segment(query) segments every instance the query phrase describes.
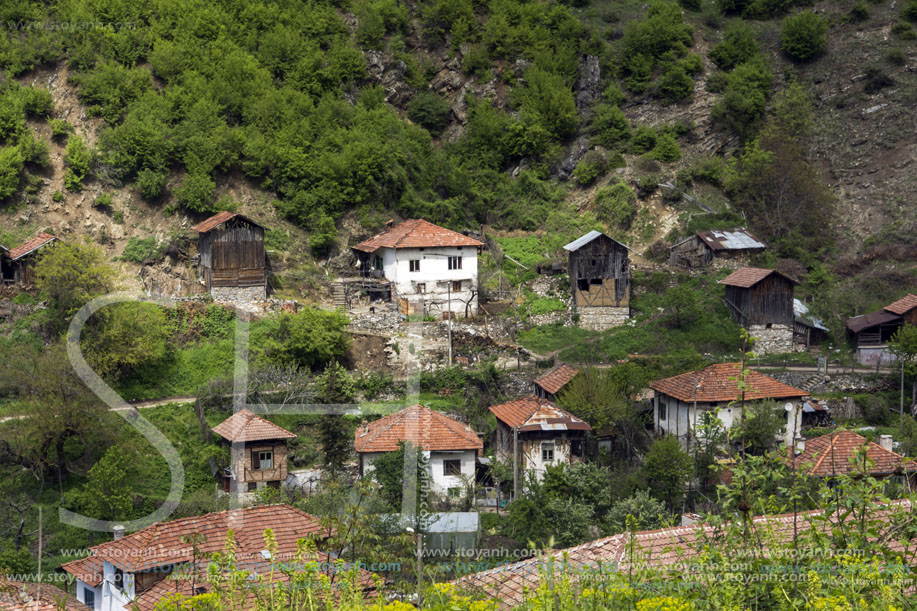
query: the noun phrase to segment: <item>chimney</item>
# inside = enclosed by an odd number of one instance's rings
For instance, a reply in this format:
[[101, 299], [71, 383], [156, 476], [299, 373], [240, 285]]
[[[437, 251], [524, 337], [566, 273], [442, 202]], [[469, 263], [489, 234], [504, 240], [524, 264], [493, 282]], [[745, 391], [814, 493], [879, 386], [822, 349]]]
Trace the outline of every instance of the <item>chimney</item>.
[[114, 540], [120, 540], [124, 535], [125, 531], [125, 527], [121, 525], [114, 525], [113, 528], [113, 536]]
[[795, 438], [795, 455], [799, 455], [805, 452], [806, 444], [806, 439], [801, 437]]
[[694, 513], [683, 513], [681, 516], [681, 526], [690, 526], [702, 521], [703, 517], [698, 514]]
[[879, 436], [879, 445], [884, 449], [891, 452], [893, 451], [893, 440], [892, 435], [884, 434]]

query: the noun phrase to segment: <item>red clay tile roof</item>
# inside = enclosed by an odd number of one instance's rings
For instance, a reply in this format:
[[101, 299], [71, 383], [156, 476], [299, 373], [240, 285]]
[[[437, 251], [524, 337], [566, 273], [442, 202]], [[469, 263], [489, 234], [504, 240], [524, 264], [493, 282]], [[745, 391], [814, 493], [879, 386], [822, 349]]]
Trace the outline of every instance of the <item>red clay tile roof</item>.
[[895, 314], [902, 315], [917, 307], [917, 295], [909, 294], [885, 307], [884, 309]]
[[183, 535], [200, 534], [204, 539], [198, 546], [200, 559], [224, 550], [227, 532], [232, 528], [237, 549], [236, 556], [237, 562], [261, 558], [261, 551], [265, 549], [264, 531], [272, 528], [278, 547], [278, 553], [291, 554], [296, 552], [298, 540], [312, 535], [321, 536], [329, 533], [320, 523], [319, 519], [291, 506], [277, 504], [231, 510], [158, 523], [119, 539], [97, 545], [90, 548], [94, 557], [110, 562], [128, 572], [138, 572], [194, 560], [192, 545], [181, 541]]
[[103, 579], [103, 563], [101, 559], [91, 555], [79, 559], [64, 563], [59, 567], [60, 569], [93, 587], [99, 586]]
[[846, 327], [853, 333], [858, 333], [864, 329], [884, 324], [893, 323], [900, 320], [900, 316], [886, 311], [880, 311], [849, 318], [846, 322]]
[[[574, 581], [581, 576], [594, 577], [600, 574], [644, 568], [666, 572], [673, 579], [687, 579], [691, 561], [696, 555], [703, 542], [718, 537], [723, 531], [707, 524], [694, 525], [618, 534], [570, 548], [549, 552], [543, 555], [458, 578], [451, 583], [461, 590], [498, 599], [502, 610], [517, 607], [533, 594], [547, 571], [551, 570], [556, 574], [566, 569]], [[820, 519], [821, 510], [754, 517], [753, 521], [759, 528], [768, 530], [765, 547], [776, 548], [775, 553], [792, 550], [786, 548], [792, 544], [794, 532], [826, 531], [826, 523]], [[889, 509], [876, 512], [872, 517], [887, 521], [893, 512], [910, 510], [911, 505], [907, 500], [890, 503]], [[891, 537], [888, 546], [893, 552], [906, 553], [905, 561], [912, 564], [915, 560], [915, 551], [911, 548], [905, 548], [899, 537]], [[700, 565], [695, 570], [716, 570], [716, 566]], [[718, 569], [727, 572], [736, 570], [725, 564]]]
[[[685, 402], [693, 402], [695, 398], [695, 385], [697, 385], [696, 400], [703, 403], [739, 400], [738, 379], [741, 369], [741, 363], [712, 364], [701, 371], [689, 372], [672, 377], [652, 382], [649, 386], [654, 390]], [[746, 400], [795, 398], [807, 396], [808, 392], [792, 387], [764, 374], [750, 370], [747, 379]]]
[[[855, 458], [858, 450], [867, 444], [867, 439], [850, 430], [841, 430], [806, 441], [805, 450], [793, 459], [798, 468], [807, 468], [810, 475], [823, 477], [827, 476], [847, 474], [858, 470], [850, 461]], [[913, 461], [905, 462], [903, 456], [883, 448], [877, 443], [869, 442], [867, 448], [867, 457], [873, 464], [870, 471], [870, 475], [889, 475], [901, 470], [917, 471], [917, 464]]]
[[408, 441], [426, 451], [479, 450], [483, 449], [483, 443], [471, 427], [448, 417], [440, 413], [418, 404], [357, 428], [354, 443], [357, 452], [386, 452], [397, 451], [401, 441]]
[[749, 267], [741, 267], [736, 270], [723, 279], [718, 282], [721, 284], [746, 288], [753, 286], [771, 274], [777, 274], [796, 284], [796, 281], [783, 274], [775, 270]]
[[241, 409], [212, 429], [216, 433], [228, 441], [233, 442], [249, 442], [295, 438], [296, 435], [260, 417], [246, 409]]
[[62, 609], [69, 611], [87, 611], [88, 607], [82, 604], [74, 597], [57, 587], [47, 583], [41, 583], [14, 581], [0, 575], [0, 611], [58, 611]]
[[422, 219], [411, 219], [398, 224], [387, 230], [354, 246], [353, 249], [365, 252], [373, 252], [380, 248], [413, 248], [442, 246], [455, 247], [461, 246], [482, 247], [483, 243], [460, 233], [438, 226]]
[[552, 430], [591, 430], [591, 426], [581, 419], [560, 408], [549, 400], [530, 395], [526, 397], [488, 408], [497, 418], [511, 428], [517, 428], [521, 431]]
[[36, 250], [42, 246], [57, 239], [55, 236], [45, 233], [40, 233], [26, 242], [16, 247], [9, 250], [8, 255], [11, 260], [16, 260]]
[[245, 216], [235, 212], [223, 211], [214, 215], [194, 226], [193, 229], [201, 233], [206, 233], [218, 226], [234, 218], [238, 217], [252, 224], [263, 228], [263, 226], [255, 221]]
[[575, 377], [580, 371], [567, 365], [560, 365], [548, 373], [534, 380], [535, 384], [550, 394], [555, 394]]

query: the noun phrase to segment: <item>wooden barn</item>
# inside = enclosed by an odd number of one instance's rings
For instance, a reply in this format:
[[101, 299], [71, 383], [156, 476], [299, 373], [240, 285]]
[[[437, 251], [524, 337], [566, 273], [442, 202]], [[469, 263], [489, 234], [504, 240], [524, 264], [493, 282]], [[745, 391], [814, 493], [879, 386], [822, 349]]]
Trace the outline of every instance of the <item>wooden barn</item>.
[[712, 263], [715, 258], [732, 258], [744, 256], [765, 250], [766, 245], [744, 228], [725, 231], [721, 230], [700, 230], [693, 236], [679, 242], [669, 248], [669, 265], [691, 268], [703, 267]]
[[917, 295], [910, 294], [886, 306], [883, 310], [850, 318], [846, 322], [847, 336], [855, 351], [857, 362], [868, 365], [887, 365], [895, 362], [895, 357], [888, 348], [888, 342], [903, 324], [917, 325]]
[[742, 267], [719, 282], [725, 286], [725, 302], [736, 321], [750, 331], [752, 336], [756, 338], [755, 351], [760, 354], [789, 352], [793, 350], [794, 304], [794, 289], [796, 281], [774, 270], [758, 268]]
[[34, 267], [39, 251], [47, 245], [58, 240], [55, 236], [45, 233], [39, 233], [35, 237], [16, 247], [8, 250], [0, 246], [0, 275], [4, 284], [14, 284], [27, 287], [34, 285]]
[[266, 294], [267, 276], [267, 263], [264, 244], [265, 227], [241, 214], [230, 212], [220, 212], [193, 227], [199, 234], [198, 240], [200, 281], [214, 297], [233, 301], [239, 298], [264, 298]]
[[601, 330], [622, 324], [629, 318], [630, 276], [629, 247], [600, 232], [593, 230], [563, 247], [568, 253], [568, 269], [574, 306], [579, 317], [580, 327], [596, 330]]

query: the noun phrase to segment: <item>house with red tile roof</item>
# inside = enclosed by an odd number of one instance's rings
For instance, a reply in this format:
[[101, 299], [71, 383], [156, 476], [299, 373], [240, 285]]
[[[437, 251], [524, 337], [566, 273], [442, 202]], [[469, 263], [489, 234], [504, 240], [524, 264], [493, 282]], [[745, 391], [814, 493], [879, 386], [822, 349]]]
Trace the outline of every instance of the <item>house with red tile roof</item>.
[[846, 322], [847, 338], [854, 349], [857, 361], [866, 365], [888, 365], [896, 361], [896, 357], [888, 348], [888, 342], [903, 324], [917, 325], [917, 295], [909, 294], [883, 308], [882, 310], [849, 318]]
[[71, 595], [57, 587], [48, 583], [26, 582], [12, 580], [0, 574], [0, 611], [87, 611], [87, 607]]
[[21, 245], [8, 249], [0, 245], [0, 279], [5, 284], [15, 284], [28, 287], [34, 284], [34, 276], [33, 272], [38, 253], [47, 246], [57, 241], [56, 237], [47, 233], [40, 233]]
[[220, 473], [223, 490], [227, 492], [252, 492], [264, 487], [272, 487], [279, 488], [288, 476], [287, 457], [287, 441], [298, 436], [246, 409], [241, 409], [212, 429], [229, 451], [231, 464]]
[[[689, 372], [652, 382], [649, 386], [654, 391], [653, 406], [655, 430], [661, 434], [665, 433], [674, 435], [687, 447], [694, 439], [693, 430], [701, 420], [702, 412], [711, 412], [717, 416], [726, 430], [738, 422], [741, 416], [741, 407], [737, 403], [742, 397], [739, 388], [741, 363], [712, 364], [702, 370]], [[803, 399], [808, 396], [808, 392], [788, 385], [762, 373], [750, 370], [746, 379], [745, 402], [774, 401], [786, 412], [786, 424], [781, 432], [781, 438], [788, 448], [800, 434]]]
[[556, 367], [549, 372], [533, 380], [534, 394], [538, 397], [546, 399], [550, 401], [555, 401], [558, 393], [579, 374], [579, 370], [563, 364]]
[[587, 422], [560, 408], [553, 401], [534, 395], [490, 407], [489, 411], [497, 418], [494, 448], [496, 459], [509, 463], [517, 459], [521, 473], [531, 472], [540, 480], [543, 476], [548, 466], [583, 461], [584, 453], [584, 439], [587, 432], [593, 430]]
[[216, 299], [230, 302], [262, 300], [266, 297], [267, 277], [267, 262], [264, 244], [265, 227], [253, 220], [235, 212], [222, 211], [195, 225], [194, 230], [198, 232], [199, 279], [204, 288]]
[[791, 352], [793, 348], [794, 302], [794, 290], [796, 281], [781, 273], [771, 269], [747, 267], [740, 267], [718, 283], [725, 285], [725, 296], [724, 301], [730, 312], [737, 322], [748, 330], [755, 339], [754, 350], [759, 354]]
[[354, 447], [359, 456], [361, 477], [371, 472], [374, 460], [383, 454], [396, 451], [405, 443], [420, 449], [429, 466], [431, 478], [431, 490], [437, 494], [454, 499], [462, 498], [474, 484], [476, 457], [483, 449], [483, 442], [470, 426], [419, 404], [359, 426], [355, 432]]
[[458, 316], [471, 316], [477, 313], [478, 290], [477, 255], [484, 244], [476, 239], [439, 226], [422, 219], [411, 219], [391, 226], [381, 233], [353, 246], [352, 251], [356, 257], [362, 276], [387, 280], [393, 288], [392, 298], [397, 300], [403, 313], [420, 313], [438, 315], [449, 313]]
[[[157, 523], [131, 534], [115, 533], [114, 540], [91, 547], [89, 556], [65, 563], [59, 569], [76, 579], [78, 599], [99, 611], [152, 611], [159, 602], [176, 594], [188, 597], [211, 591], [212, 587], [206, 576], [212, 554], [223, 552], [231, 530], [235, 546], [236, 569], [263, 575], [272, 570], [282, 586], [285, 579], [280, 569], [298, 566], [299, 541], [312, 538], [323, 539], [332, 534], [315, 517], [288, 505], [262, 505]], [[320, 553], [301, 562], [318, 561], [318, 570], [333, 571], [334, 557]], [[273, 554], [269, 552], [264, 534], [270, 528], [277, 546]], [[250, 595], [241, 606], [244, 610], [256, 608], [254, 597]], [[360, 587], [369, 588], [369, 574], [360, 573]]]
[[[840, 430], [809, 440], [801, 439], [797, 441], [795, 454], [793, 461], [796, 468], [816, 477], [829, 477], [861, 472], [868, 468], [868, 474], [874, 477], [883, 478], [894, 476], [910, 476], [917, 473], [917, 463], [893, 451], [893, 441], [891, 435], [881, 435], [878, 443], [870, 441], [853, 431], [847, 430]], [[864, 449], [867, 462], [862, 462], [862, 453]]]
[[[621, 533], [565, 549], [547, 551], [543, 554], [460, 577], [450, 582], [461, 592], [498, 600], [500, 610], [517, 608], [532, 596], [549, 573], [558, 579], [561, 572], [569, 575], [573, 588], [578, 589], [580, 579], [584, 579], [590, 588], [600, 587], [595, 581], [605, 575], [638, 573], [642, 570], [651, 570], [663, 580], [686, 585], [703, 581], [696, 577], [720, 578], [737, 570], [728, 557], [723, 565], [712, 561], [696, 562], [699, 552], [722, 536], [724, 528], [701, 523], [659, 529]], [[838, 520], [833, 517], [825, 521], [822, 510], [755, 516], [751, 522], [764, 541], [754, 553], [776, 558], [792, 558], [794, 536], [831, 535], [827, 528]], [[887, 541], [887, 549], [912, 568], [917, 563], [917, 552], [905, 537], [894, 535], [900, 523], [906, 520], [911, 508], [910, 502], [905, 500], [891, 503], [870, 516], [880, 524], [880, 532], [877, 536]], [[832, 559], [832, 549], [810, 548], [817, 558]]]
[[909, 294], [896, 301], [884, 307], [884, 311], [900, 316], [905, 324], [917, 325], [917, 295], [913, 294]]

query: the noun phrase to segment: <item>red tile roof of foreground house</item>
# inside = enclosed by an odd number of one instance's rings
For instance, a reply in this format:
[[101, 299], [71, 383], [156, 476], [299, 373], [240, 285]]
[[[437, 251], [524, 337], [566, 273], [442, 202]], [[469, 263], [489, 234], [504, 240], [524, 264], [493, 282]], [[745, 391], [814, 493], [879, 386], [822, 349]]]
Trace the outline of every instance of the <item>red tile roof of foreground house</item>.
[[200, 233], [206, 233], [226, 222], [234, 218], [238, 217], [252, 224], [263, 228], [263, 226], [255, 221], [245, 216], [238, 213], [228, 211], [224, 211], [216, 214], [201, 222], [192, 228]]
[[[653, 382], [649, 385], [652, 389], [685, 402], [694, 402], [696, 387], [696, 401], [704, 403], [712, 402], [733, 401], [739, 399], [738, 380], [741, 369], [741, 363], [712, 364], [701, 371], [689, 372]], [[807, 396], [808, 392], [785, 384], [769, 376], [750, 370], [747, 379], [746, 400], [797, 398]]]
[[72, 611], [87, 611], [86, 607], [75, 598], [57, 587], [46, 583], [41, 583], [14, 581], [0, 575], [0, 611], [57, 611], [61, 610]]
[[228, 441], [233, 442], [251, 442], [271, 440], [289, 439], [297, 437], [296, 435], [246, 409], [241, 409], [212, 429], [216, 433]]
[[548, 393], [555, 394], [575, 377], [580, 371], [567, 365], [560, 365], [548, 373], [534, 380], [535, 384], [540, 387]]
[[100, 585], [103, 579], [103, 561], [99, 558], [91, 555], [64, 563], [59, 568], [59, 569], [73, 576], [87, 584], [93, 587]]
[[328, 534], [328, 530], [322, 527], [318, 518], [290, 506], [277, 504], [231, 510], [157, 523], [129, 535], [90, 548], [94, 557], [111, 563], [127, 572], [137, 572], [192, 561], [194, 557], [192, 544], [181, 542], [184, 535], [203, 534], [203, 541], [197, 544], [200, 559], [225, 549], [227, 532], [231, 529], [235, 538], [237, 562], [262, 558], [261, 551], [265, 549], [264, 531], [272, 528], [278, 547], [278, 554], [294, 554], [297, 549], [297, 540], [313, 535], [320, 536]]
[[9, 258], [14, 261], [38, 249], [42, 246], [57, 239], [55, 236], [47, 233], [40, 233], [23, 244], [9, 250], [8, 253]]
[[771, 269], [756, 268], [750, 267], [740, 267], [718, 283], [722, 284], [744, 288], [750, 288], [771, 274], [776, 274], [785, 278], [795, 284], [796, 281], [781, 273]]
[[[574, 582], [578, 577], [595, 578], [605, 574], [643, 568], [667, 571], [672, 579], [689, 579], [690, 563], [704, 540], [715, 538], [723, 530], [702, 524], [618, 534], [591, 542], [461, 577], [452, 582], [459, 589], [497, 599], [503, 609], [518, 607], [533, 594], [547, 571], [552, 570], [555, 575], [562, 569], [568, 570]], [[790, 554], [794, 531], [805, 534], [810, 529], [826, 530], [826, 523], [819, 520], [821, 510], [754, 517], [753, 521], [759, 531], [767, 529], [770, 533], [763, 541], [777, 541]], [[888, 521], [892, 512], [911, 509], [909, 501], [898, 501], [873, 514], [871, 518]], [[912, 564], [915, 560], [915, 549], [906, 549], [897, 538], [891, 538], [888, 547], [894, 552], [907, 554], [905, 561]], [[694, 569], [709, 571], [716, 569], [709, 564], [703, 564]], [[726, 563], [721, 569], [727, 573], [736, 570]]]
[[867, 442], [866, 438], [850, 430], [841, 430], [806, 441], [805, 450], [793, 459], [797, 467], [807, 469], [810, 476], [828, 476], [846, 474], [857, 471], [858, 467], [851, 462], [857, 455], [858, 450], [868, 443], [867, 450], [867, 457], [872, 463], [869, 475], [887, 475], [902, 471], [917, 471], [917, 463], [910, 461], [905, 462], [904, 457], [873, 442]]
[[418, 404], [359, 427], [356, 429], [354, 445], [357, 452], [389, 452], [398, 450], [401, 442], [408, 441], [426, 451], [483, 450], [483, 443], [471, 427], [448, 417], [440, 413]]
[[353, 249], [365, 252], [373, 252], [380, 248], [413, 248], [442, 246], [453, 247], [463, 246], [476, 247], [483, 247], [483, 243], [460, 233], [441, 227], [422, 219], [412, 219], [404, 221], [385, 231], [354, 246]]
[[913, 309], [917, 308], [917, 295], [909, 294], [885, 307], [884, 309], [895, 314], [903, 315]]
[[580, 430], [587, 431], [591, 430], [591, 426], [583, 420], [560, 408], [554, 403], [546, 399], [532, 395], [488, 408], [497, 418], [512, 428], [517, 428], [521, 431], [550, 430]]

